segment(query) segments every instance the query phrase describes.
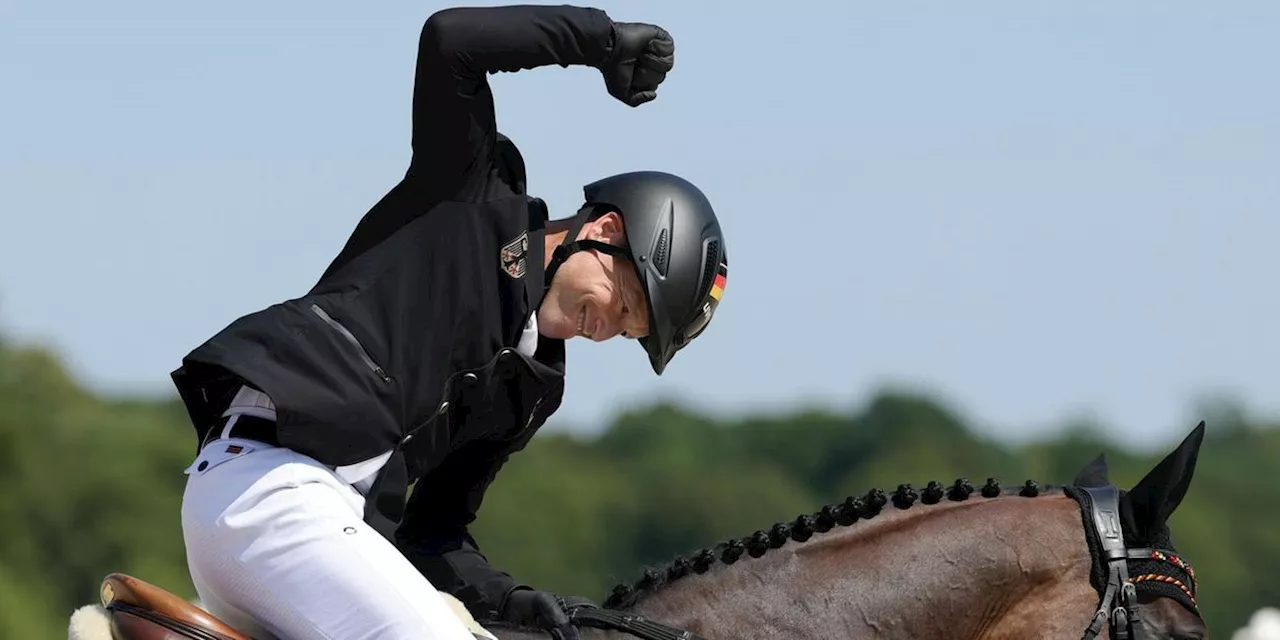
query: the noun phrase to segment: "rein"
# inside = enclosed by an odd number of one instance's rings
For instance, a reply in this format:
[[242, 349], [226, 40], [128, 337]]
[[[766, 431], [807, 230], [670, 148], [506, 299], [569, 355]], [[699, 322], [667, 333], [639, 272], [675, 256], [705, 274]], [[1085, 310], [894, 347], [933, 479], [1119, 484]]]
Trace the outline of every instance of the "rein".
[[[1067, 492], [1080, 503], [1090, 527], [1086, 528], [1091, 553], [1096, 565], [1101, 563], [1107, 577], [1099, 605], [1090, 625], [1083, 634], [1082, 640], [1092, 640], [1098, 637], [1104, 626], [1109, 624], [1110, 636], [1115, 640], [1150, 640], [1154, 637], [1146, 627], [1137, 597], [1137, 584], [1151, 582], [1170, 584], [1178, 588], [1192, 611], [1196, 611], [1194, 570], [1172, 551], [1147, 547], [1128, 547], [1124, 540], [1120, 516], [1120, 490], [1111, 485], [1096, 487], [1071, 486]], [[1190, 587], [1176, 577], [1163, 572], [1150, 572], [1133, 577], [1129, 576], [1129, 561], [1154, 561], [1181, 569], [1190, 579]], [[1101, 549], [1095, 548], [1094, 534]]]
[[568, 615], [573, 632], [553, 632], [552, 636], [559, 640], [576, 640], [576, 627], [587, 627], [626, 633], [642, 640], [707, 640], [690, 631], [675, 628], [639, 615], [601, 607], [584, 598], [567, 598], [562, 600], [561, 605]]

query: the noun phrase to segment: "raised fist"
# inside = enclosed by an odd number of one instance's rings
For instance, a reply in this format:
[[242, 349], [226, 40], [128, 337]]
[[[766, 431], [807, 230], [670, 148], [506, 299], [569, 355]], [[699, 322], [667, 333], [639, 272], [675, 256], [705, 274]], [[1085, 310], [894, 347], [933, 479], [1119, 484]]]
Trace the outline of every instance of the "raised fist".
[[615, 37], [611, 55], [601, 69], [609, 94], [633, 108], [655, 99], [657, 89], [674, 65], [674, 43], [670, 35], [662, 28], [652, 24], [619, 22], [614, 24]]

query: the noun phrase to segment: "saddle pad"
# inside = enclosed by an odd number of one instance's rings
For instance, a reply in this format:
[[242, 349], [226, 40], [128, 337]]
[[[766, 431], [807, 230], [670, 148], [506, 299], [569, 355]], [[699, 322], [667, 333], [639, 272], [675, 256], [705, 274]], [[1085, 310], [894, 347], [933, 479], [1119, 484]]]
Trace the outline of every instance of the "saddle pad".
[[463, 622], [466, 627], [477, 639], [486, 640], [499, 640], [496, 636], [480, 625], [462, 603], [456, 597], [444, 592], [439, 592], [454, 612]]

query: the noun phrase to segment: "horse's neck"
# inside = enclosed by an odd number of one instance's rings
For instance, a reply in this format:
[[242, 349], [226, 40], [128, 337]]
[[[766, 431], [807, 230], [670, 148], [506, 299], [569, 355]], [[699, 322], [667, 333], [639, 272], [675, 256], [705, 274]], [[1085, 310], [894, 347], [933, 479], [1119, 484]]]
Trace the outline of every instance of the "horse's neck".
[[1089, 562], [1078, 509], [1070, 498], [1049, 496], [1031, 499], [1012, 496], [897, 509], [887, 505], [881, 515], [817, 535], [803, 543], [790, 542], [755, 560], [745, 555], [731, 565], [716, 564], [708, 573], [681, 578], [641, 600], [633, 611], [698, 633], [707, 638], [822, 638], [827, 637], [980, 638], [1018, 637], [1026, 614], [1043, 624], [1047, 604], [1055, 608], [1067, 636], [1077, 637], [1087, 624], [1095, 595], [1088, 582]]

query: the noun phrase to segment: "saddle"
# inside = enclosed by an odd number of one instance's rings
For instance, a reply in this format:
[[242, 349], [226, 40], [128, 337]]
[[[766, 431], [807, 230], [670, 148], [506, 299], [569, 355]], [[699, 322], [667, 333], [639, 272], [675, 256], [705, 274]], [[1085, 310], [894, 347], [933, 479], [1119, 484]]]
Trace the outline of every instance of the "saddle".
[[[81, 640], [96, 640], [101, 636], [116, 640], [254, 640], [201, 608], [170, 592], [132, 576], [118, 572], [108, 574], [101, 583], [100, 598], [109, 628], [86, 634], [71, 634]], [[574, 626], [591, 627], [622, 632], [643, 640], [706, 640], [692, 632], [674, 628], [638, 615], [601, 608], [585, 600], [571, 599], [563, 603]], [[453, 611], [477, 640], [500, 640], [497, 636], [480, 624], [459, 600], [447, 593], [440, 592]]]
[[112, 573], [105, 577], [100, 589], [101, 604], [107, 611], [112, 637], [117, 640], [167, 640], [175, 637], [202, 640], [252, 640], [202, 609], [171, 593], [134, 577], [120, 573]]
[[[112, 640], [254, 640], [199, 607], [161, 588], [129, 575], [112, 572], [104, 578], [100, 591], [101, 604], [107, 615]], [[496, 636], [482, 627], [456, 598], [441, 592], [454, 612], [478, 640], [497, 640]]]

